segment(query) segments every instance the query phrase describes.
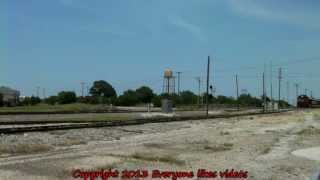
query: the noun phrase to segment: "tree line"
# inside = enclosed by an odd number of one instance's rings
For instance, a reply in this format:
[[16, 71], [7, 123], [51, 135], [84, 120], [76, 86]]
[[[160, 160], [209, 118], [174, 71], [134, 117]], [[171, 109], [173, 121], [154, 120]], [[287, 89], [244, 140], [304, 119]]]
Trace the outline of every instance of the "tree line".
[[[63, 104], [80, 103], [93, 104], [112, 104], [118, 106], [134, 106], [140, 104], [144, 104], [151, 103], [155, 105], [153, 106], [160, 107], [161, 105], [161, 100], [165, 98], [172, 99], [174, 106], [185, 105], [198, 105], [202, 103], [202, 98], [206, 96], [206, 94], [202, 94], [201, 97], [188, 90], [187, 91], [183, 91], [178, 94], [159, 94], [154, 93], [152, 89], [146, 86], [143, 86], [137, 89], [133, 90], [128, 90], [122, 93], [124, 94], [118, 96], [115, 90], [112, 85], [105, 81], [101, 80], [99, 81], [95, 81], [90, 89], [89, 93], [90, 95], [82, 97], [83, 96], [77, 96], [75, 92], [71, 91], [64, 91], [60, 92], [56, 95], [43, 99], [38, 98], [40, 97], [27, 97], [19, 103], [22, 105], [34, 105], [38, 104], [42, 102], [46, 103], [50, 105]], [[251, 94], [244, 94], [240, 95], [238, 99], [221, 95], [215, 97], [209, 94], [208, 99], [210, 104], [217, 104], [235, 106], [238, 104], [242, 106], [262, 107], [263, 103], [262, 98], [258, 98], [250, 95]], [[266, 97], [267, 101], [270, 101], [270, 98]], [[284, 101], [280, 103], [288, 104]]]

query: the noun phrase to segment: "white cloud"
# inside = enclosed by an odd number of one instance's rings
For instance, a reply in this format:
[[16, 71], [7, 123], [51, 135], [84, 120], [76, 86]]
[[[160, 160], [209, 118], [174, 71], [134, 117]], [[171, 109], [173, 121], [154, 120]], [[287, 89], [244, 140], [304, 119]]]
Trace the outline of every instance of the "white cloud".
[[170, 23], [175, 26], [187, 31], [194, 35], [196, 38], [202, 41], [205, 40], [205, 36], [202, 31], [200, 27], [185, 20], [178, 16], [170, 16], [169, 19], [169, 23]]
[[[286, 2], [288, 3], [286, 7], [283, 6], [283, 4], [278, 3], [278, 6], [271, 6], [267, 4], [262, 1], [254, 0], [227, 0], [228, 4], [234, 12], [242, 15], [249, 16], [253, 16], [265, 20], [273, 21], [277, 21], [289, 24], [301, 26], [308, 28], [320, 29], [320, 24], [319, 26], [318, 20], [320, 17], [319, 13], [312, 12], [305, 8], [299, 7], [295, 7], [294, 4], [290, 4], [290, 2]], [[265, 2], [269, 1], [264, 1]], [[269, 3], [270, 5], [270, 0]], [[276, 3], [278, 2], [273, 2]]]

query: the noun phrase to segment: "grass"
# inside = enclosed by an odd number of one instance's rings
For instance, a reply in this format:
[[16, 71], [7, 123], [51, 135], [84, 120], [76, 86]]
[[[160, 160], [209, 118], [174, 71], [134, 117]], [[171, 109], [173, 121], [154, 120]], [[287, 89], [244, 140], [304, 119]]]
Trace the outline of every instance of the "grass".
[[3, 154], [26, 154], [37, 153], [46, 152], [52, 149], [52, 147], [48, 145], [42, 144], [19, 144], [15, 145], [11, 145], [7, 146], [1, 145], [0, 148], [0, 153]]
[[129, 159], [144, 161], [153, 162], [159, 162], [171, 164], [175, 164], [176, 165], [181, 166], [185, 164], [185, 162], [174, 157], [175, 156], [167, 155], [157, 156], [149, 154], [143, 153], [135, 153], [131, 155], [120, 155], [110, 154], [109, 156], [122, 158]]
[[233, 144], [229, 143], [223, 143], [225, 144], [213, 145], [215, 146], [205, 145], [204, 148], [205, 150], [209, 150], [215, 152], [220, 152], [232, 150], [233, 146]]
[[133, 153], [135, 154], [131, 155], [131, 158], [139, 160], [155, 162], [162, 162], [172, 164], [180, 165], [184, 165], [185, 162], [177, 159], [174, 157], [169, 155], [161, 156], [155, 156], [139, 153]]
[[87, 144], [87, 142], [83, 140], [76, 138], [69, 138], [65, 140], [58, 143], [57, 142], [57, 146], [69, 146], [78, 145]]
[[270, 147], [265, 147], [262, 152], [262, 154], [269, 154], [271, 152], [272, 148]]
[[130, 116], [125, 114], [118, 114], [114, 115], [113, 113], [113, 115], [109, 114], [95, 114], [92, 118], [91, 120], [96, 121], [101, 121], [116, 120], [129, 120], [130, 118]]
[[226, 131], [221, 131], [220, 134], [222, 136], [230, 135], [230, 132]]
[[320, 134], [320, 129], [316, 128], [313, 126], [309, 126], [308, 128], [304, 129], [297, 133], [299, 135], [316, 135]]
[[0, 109], [0, 113], [37, 113], [35, 112], [43, 113], [47, 113], [66, 112], [88, 112], [101, 111], [105, 111], [109, 109], [109, 107], [104, 105], [94, 105], [79, 103], [74, 103], [76, 104], [58, 105], [53, 105], [41, 104], [33, 106], [27, 106], [7, 107], [1, 107]]

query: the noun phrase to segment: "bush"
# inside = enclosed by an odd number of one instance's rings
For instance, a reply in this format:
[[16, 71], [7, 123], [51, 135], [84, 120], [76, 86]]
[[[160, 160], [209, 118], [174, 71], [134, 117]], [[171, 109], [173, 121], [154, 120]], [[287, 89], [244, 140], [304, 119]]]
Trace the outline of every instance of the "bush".
[[77, 102], [77, 98], [75, 92], [67, 91], [63, 91], [59, 93], [58, 96], [58, 100], [59, 104], [69, 104]]

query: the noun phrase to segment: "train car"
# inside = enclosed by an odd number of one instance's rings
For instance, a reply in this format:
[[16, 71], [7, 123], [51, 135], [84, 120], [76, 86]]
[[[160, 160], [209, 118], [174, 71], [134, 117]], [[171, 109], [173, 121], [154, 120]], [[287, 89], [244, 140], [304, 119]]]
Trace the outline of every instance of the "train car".
[[311, 107], [314, 108], [320, 108], [320, 100], [318, 99], [311, 99]]
[[318, 99], [310, 98], [306, 95], [300, 95], [299, 97], [298, 95], [297, 103], [297, 107], [300, 108], [320, 108], [320, 100]]

